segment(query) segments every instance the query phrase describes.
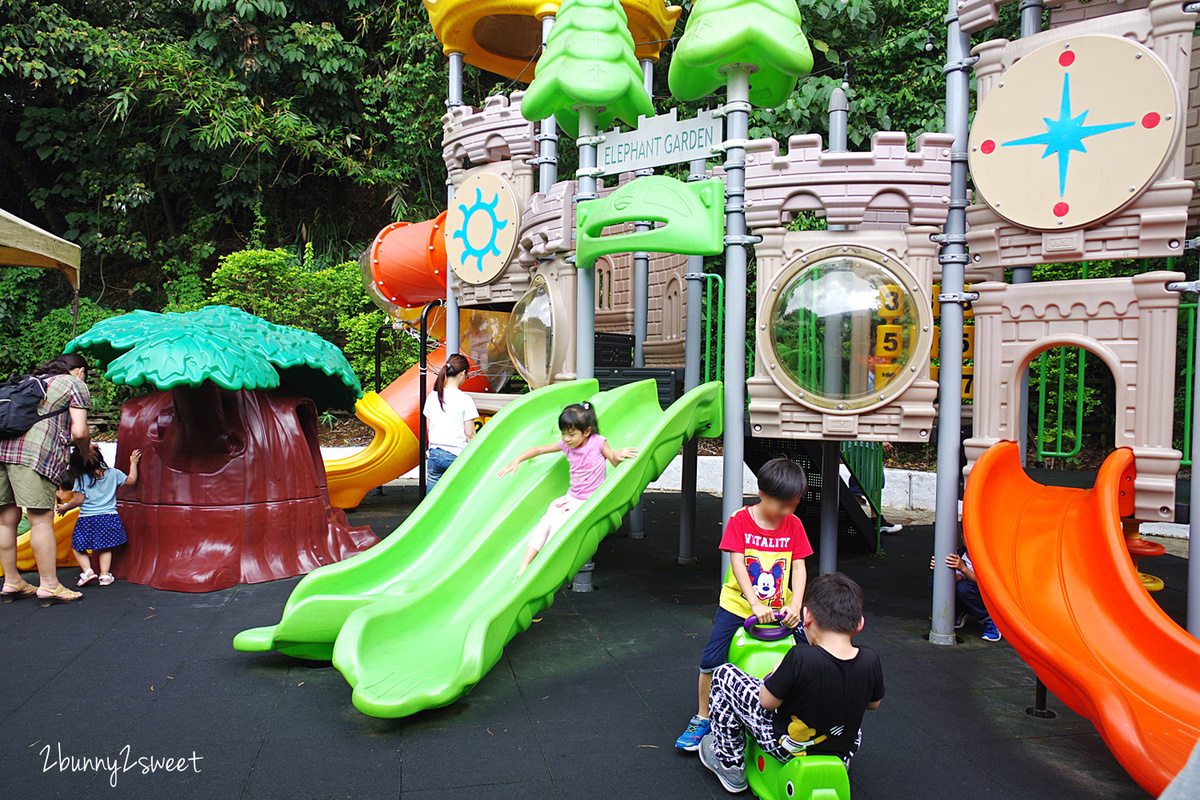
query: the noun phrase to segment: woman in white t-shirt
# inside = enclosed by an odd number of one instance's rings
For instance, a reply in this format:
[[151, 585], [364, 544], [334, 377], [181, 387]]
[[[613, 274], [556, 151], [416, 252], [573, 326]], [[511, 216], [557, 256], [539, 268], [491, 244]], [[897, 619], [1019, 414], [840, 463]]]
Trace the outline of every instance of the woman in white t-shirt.
[[426, 485], [427, 492], [431, 492], [438, 481], [475, 433], [475, 420], [480, 416], [472, 398], [460, 389], [468, 376], [469, 361], [461, 354], [454, 354], [449, 357], [434, 383], [434, 390], [426, 400], [423, 412], [428, 422], [427, 480]]

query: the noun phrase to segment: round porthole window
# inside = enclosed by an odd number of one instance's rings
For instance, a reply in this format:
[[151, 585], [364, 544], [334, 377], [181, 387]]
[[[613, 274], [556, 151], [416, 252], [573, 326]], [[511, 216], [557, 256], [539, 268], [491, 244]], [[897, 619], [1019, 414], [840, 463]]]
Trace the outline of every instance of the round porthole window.
[[553, 336], [553, 313], [550, 291], [543, 277], [538, 275], [533, 280], [530, 288], [515, 305], [509, 319], [506, 336], [509, 354], [515, 367], [531, 388], [539, 388], [549, 384], [553, 376], [554, 363]]
[[907, 270], [892, 257], [869, 248], [837, 246], [802, 255], [793, 260], [769, 286], [767, 301], [759, 312], [758, 341], [768, 360], [768, 373], [785, 392], [802, 404], [827, 413], [858, 413], [887, 403], [907, 387], [926, 363], [931, 342], [932, 316], [929, 301]]

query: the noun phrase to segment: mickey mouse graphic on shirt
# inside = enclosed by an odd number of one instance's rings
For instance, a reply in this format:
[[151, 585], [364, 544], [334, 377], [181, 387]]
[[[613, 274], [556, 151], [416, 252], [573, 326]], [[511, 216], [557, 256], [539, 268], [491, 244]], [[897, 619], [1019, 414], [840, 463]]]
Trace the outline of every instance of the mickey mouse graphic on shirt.
[[762, 563], [757, 557], [748, 555], [745, 559], [747, 572], [753, 584], [756, 595], [759, 601], [771, 608], [780, 608], [783, 604], [783, 577], [787, 562], [783, 559], [777, 559], [769, 570], [764, 570]]

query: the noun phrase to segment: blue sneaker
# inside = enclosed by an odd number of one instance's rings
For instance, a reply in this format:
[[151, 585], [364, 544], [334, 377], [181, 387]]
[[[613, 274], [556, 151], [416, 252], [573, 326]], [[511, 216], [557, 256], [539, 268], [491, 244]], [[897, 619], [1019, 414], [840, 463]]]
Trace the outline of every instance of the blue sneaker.
[[993, 642], [1000, 641], [1002, 636], [992, 620], [988, 619], [983, 624], [983, 631], [982, 639], [986, 641]]
[[963, 628], [967, 621], [968, 616], [965, 612], [956, 617], [954, 626], [955, 630], [959, 630]]
[[701, 739], [712, 730], [710, 720], [697, 716], [692, 717], [685, 731], [676, 741], [675, 747], [680, 750], [690, 752], [699, 751]]

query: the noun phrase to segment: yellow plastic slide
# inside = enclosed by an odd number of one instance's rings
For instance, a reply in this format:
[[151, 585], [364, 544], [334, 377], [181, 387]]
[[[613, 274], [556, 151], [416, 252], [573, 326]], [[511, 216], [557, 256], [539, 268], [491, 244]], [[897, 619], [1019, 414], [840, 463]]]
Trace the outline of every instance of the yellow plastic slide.
[[[79, 510], [75, 509], [62, 516], [56, 517], [54, 524], [55, 535], [57, 546], [57, 566], [78, 566], [72, 552], [71, 544], [73, 531]], [[30, 535], [26, 533], [17, 538], [17, 563], [19, 571], [29, 571], [36, 570], [36, 564], [30, 543]], [[4, 570], [0, 569], [1, 576]]]
[[340, 508], [355, 508], [371, 489], [380, 486], [414, 468], [419, 462], [419, 444], [417, 436], [401, 416], [376, 392], [367, 392], [356, 404], [356, 415], [376, 432], [369, 446], [349, 457], [325, 462], [325, 469], [331, 504]]

